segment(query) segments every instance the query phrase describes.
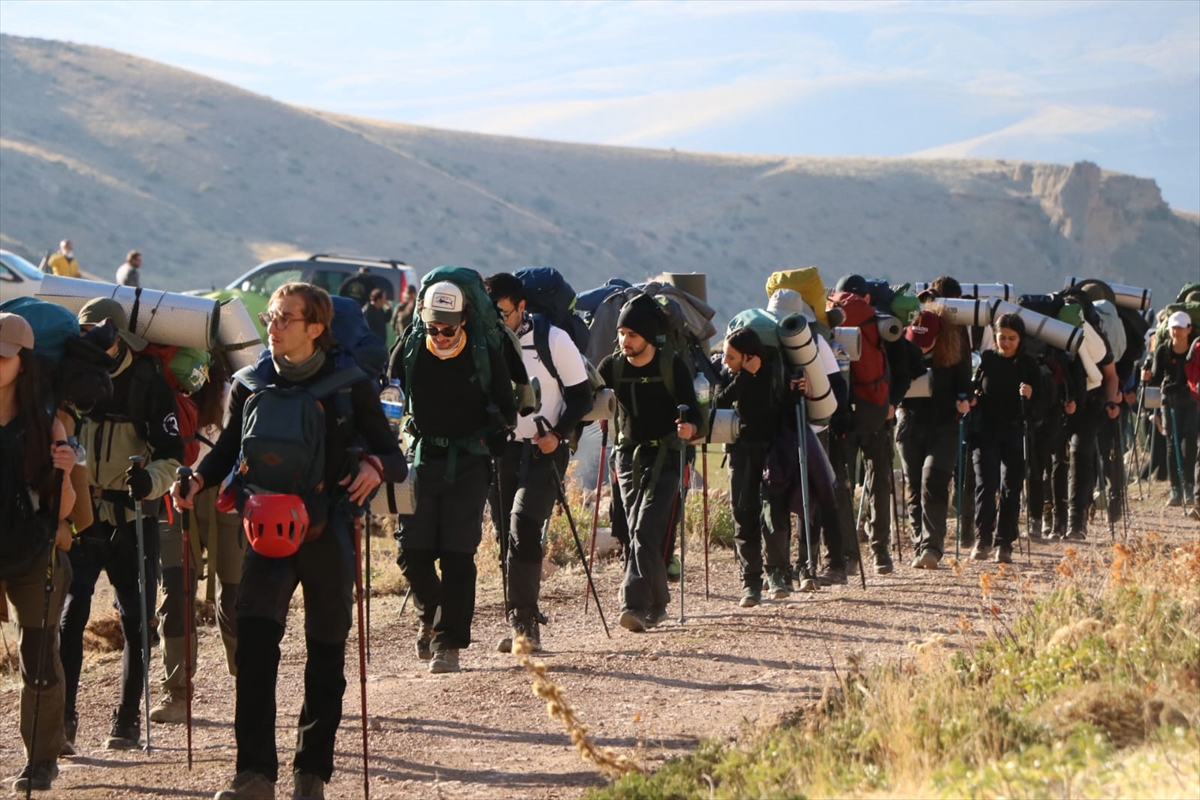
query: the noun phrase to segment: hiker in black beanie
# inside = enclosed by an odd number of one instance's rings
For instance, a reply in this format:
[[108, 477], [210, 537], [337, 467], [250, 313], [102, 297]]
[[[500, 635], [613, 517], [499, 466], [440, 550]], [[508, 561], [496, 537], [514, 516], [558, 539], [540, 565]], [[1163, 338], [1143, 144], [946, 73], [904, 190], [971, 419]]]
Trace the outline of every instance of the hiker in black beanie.
[[[669, 595], [663, 549], [679, 489], [681, 452], [696, 434], [700, 416], [692, 381], [682, 356], [666, 344], [667, 319], [653, 298], [642, 294], [626, 303], [618, 317], [618, 350], [602, 360], [598, 368], [606, 384], [614, 388], [618, 402], [615, 462], [631, 540], [626, 556], [625, 574], [620, 593], [621, 610], [620, 624], [630, 631], [641, 632], [665, 618]], [[689, 407], [685, 419], [679, 422], [679, 404]]]

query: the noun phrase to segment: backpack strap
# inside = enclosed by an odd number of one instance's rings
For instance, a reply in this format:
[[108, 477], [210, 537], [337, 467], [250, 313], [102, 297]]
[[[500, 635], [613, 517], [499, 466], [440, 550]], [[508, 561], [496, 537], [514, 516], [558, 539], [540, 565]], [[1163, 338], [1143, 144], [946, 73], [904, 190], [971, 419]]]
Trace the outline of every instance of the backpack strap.
[[551, 323], [548, 317], [540, 312], [531, 315], [533, 322], [533, 348], [542, 364], [559, 384], [560, 392], [565, 391], [561, 378], [553, 361], [549, 340]]

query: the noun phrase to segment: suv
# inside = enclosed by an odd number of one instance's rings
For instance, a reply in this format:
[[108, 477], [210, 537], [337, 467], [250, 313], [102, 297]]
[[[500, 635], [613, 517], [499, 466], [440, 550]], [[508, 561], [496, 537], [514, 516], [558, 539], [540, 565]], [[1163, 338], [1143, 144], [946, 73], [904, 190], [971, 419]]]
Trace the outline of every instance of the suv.
[[[316, 254], [305, 259], [289, 258], [265, 262], [229, 284], [225, 289], [256, 293], [269, 297], [274, 290], [286, 282], [303, 281], [320, 286], [332, 295], [343, 294], [342, 288], [347, 279], [365, 270], [368, 275], [377, 277], [366, 284], [377, 285], [384, 290], [390, 303], [402, 297], [407, 285], [417, 285], [416, 271], [400, 260], [385, 260], [323, 254]], [[345, 293], [365, 304], [366, 296], [359, 297], [353, 292], [357, 287], [349, 287]]]

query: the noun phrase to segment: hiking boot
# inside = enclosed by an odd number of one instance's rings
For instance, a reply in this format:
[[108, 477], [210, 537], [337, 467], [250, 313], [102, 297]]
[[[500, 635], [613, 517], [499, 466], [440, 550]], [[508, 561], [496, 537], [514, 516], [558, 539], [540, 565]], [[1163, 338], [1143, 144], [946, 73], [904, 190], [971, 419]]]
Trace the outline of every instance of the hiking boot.
[[1064, 540], [1073, 541], [1082, 541], [1086, 540], [1086, 533], [1082, 530], [1074, 530], [1063, 536]]
[[678, 555], [673, 555], [671, 559], [667, 564], [667, 576], [669, 581], [676, 582], [680, 581], [681, 571], [681, 564]]
[[53, 781], [59, 774], [59, 769], [55, 761], [46, 760], [26, 765], [12, 782], [12, 789], [14, 793], [29, 791], [44, 791], [50, 789]]
[[295, 770], [294, 775], [294, 781], [293, 800], [324, 800], [324, 795], [325, 782], [317, 775], [299, 770]]
[[74, 756], [78, 753], [75, 743], [78, 726], [78, 715], [68, 715], [64, 717], [63, 734], [63, 743], [60, 752], [60, 756]]
[[1172, 493], [1167, 502], [1168, 507], [1179, 507], [1183, 505], [1183, 501], [1180, 495]]
[[618, 622], [620, 626], [631, 632], [645, 632], [647, 629], [647, 620], [644, 615], [636, 611], [630, 609], [626, 609], [621, 612]]
[[992, 556], [992, 548], [977, 541], [970, 554], [971, 560], [978, 561], [986, 561]]
[[791, 593], [791, 589], [786, 578], [783, 573], [783, 569], [776, 568], [767, 570], [767, 589], [772, 599], [780, 600], [789, 597]]
[[821, 586], [840, 585], [847, 585], [847, 567], [835, 567], [830, 565], [826, 565], [817, 576], [817, 581]]
[[459, 655], [459, 649], [455, 648], [441, 649], [433, 653], [429, 663], [429, 670], [430, 674], [443, 674], [460, 672]]
[[911, 565], [914, 569], [935, 570], [939, 569], [939, 564], [940, 558], [930, 551], [925, 551], [913, 561]]
[[153, 723], [178, 724], [186, 723], [186, 698], [182, 692], [169, 692], [151, 709], [149, 718]]
[[128, 714], [121, 709], [117, 709], [112, 713], [110, 733], [104, 744], [104, 749], [113, 750], [134, 749], [140, 746], [140, 715], [136, 710]]
[[429, 661], [432, 657], [432, 641], [434, 634], [432, 627], [426, 623], [421, 623], [415, 645], [417, 657], [420, 661]]
[[266, 776], [260, 773], [248, 770], [243, 770], [236, 775], [227, 789], [216, 793], [213, 800], [275, 800], [275, 784]]
[[739, 602], [739, 606], [743, 608], [750, 608], [758, 606], [761, 602], [761, 590], [750, 587], [746, 587]]
[[995, 558], [995, 563], [1002, 564], [1009, 564], [1013, 563], [1012, 552], [1012, 547], [1009, 545], [1000, 544], [996, 551]]
[[497, 648], [499, 652], [511, 653], [514, 642], [518, 636], [524, 636], [530, 643], [530, 652], [542, 652], [540, 641], [540, 627], [537, 621], [523, 618], [518, 618], [513, 621], [511, 635], [501, 639]]
[[1192, 519], [1196, 520], [1200, 520], [1200, 507], [1193, 506], [1187, 514], [1186, 516]]
[[667, 619], [668, 615], [666, 608], [659, 609], [651, 609], [645, 617], [647, 628], [655, 627]]
[[818, 588], [818, 582], [809, 569], [807, 565], [801, 565], [798, 571], [798, 581], [799, 591], [804, 592], [815, 592]]
[[886, 575], [891, 574], [894, 570], [894, 564], [890, 554], [886, 551], [880, 551], [875, 553], [874, 558], [874, 570], [877, 575]]

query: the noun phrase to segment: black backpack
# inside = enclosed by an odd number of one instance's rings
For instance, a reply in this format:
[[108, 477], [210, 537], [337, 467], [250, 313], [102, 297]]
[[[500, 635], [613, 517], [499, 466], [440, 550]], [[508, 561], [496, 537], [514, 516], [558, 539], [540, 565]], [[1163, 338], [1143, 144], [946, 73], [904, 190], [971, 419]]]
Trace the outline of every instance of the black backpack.
[[575, 310], [577, 299], [574, 289], [556, 269], [549, 267], [528, 267], [517, 270], [514, 274], [521, 282], [526, 296], [526, 310], [532, 315], [544, 315], [550, 323], [566, 331], [581, 353], [587, 353], [591, 333], [582, 318]]
[[7, 581], [26, 574], [38, 564], [44, 562], [52, 545], [55, 527], [48, 514], [34, 509], [30, 489], [23, 475], [23, 431], [17, 422], [0, 427], [0, 511], [3, 515], [4, 524], [0, 526], [0, 580]]

